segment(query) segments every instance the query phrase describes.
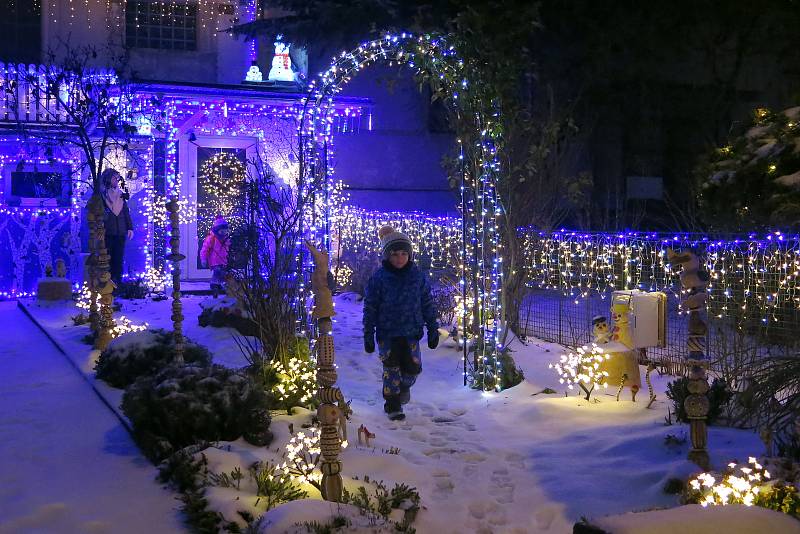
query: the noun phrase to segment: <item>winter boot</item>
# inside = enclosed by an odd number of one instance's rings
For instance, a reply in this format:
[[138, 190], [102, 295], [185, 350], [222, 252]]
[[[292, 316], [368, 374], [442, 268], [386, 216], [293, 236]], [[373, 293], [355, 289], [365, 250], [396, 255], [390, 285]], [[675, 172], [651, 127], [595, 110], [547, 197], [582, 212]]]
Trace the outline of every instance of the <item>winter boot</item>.
[[389, 397], [385, 397], [384, 410], [387, 414], [389, 419], [393, 421], [401, 420], [405, 419], [405, 415], [403, 411], [399, 396], [391, 396]]

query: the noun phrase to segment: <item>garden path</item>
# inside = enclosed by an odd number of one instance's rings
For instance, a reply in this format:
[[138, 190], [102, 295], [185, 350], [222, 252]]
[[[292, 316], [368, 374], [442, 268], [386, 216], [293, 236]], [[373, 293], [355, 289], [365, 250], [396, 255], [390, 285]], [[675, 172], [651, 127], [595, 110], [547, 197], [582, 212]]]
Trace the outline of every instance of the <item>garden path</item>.
[[184, 531], [174, 494], [160, 487], [155, 480], [156, 470], [142, 455], [119, 420], [98, 398], [89, 385], [50, 341], [18, 308], [16, 302], [0, 302], [0, 324], [4, 333], [0, 351], [0, 497], [0, 534], [24, 532], [55, 533], [91, 532], [96, 533], [158, 532], [165, 533]]

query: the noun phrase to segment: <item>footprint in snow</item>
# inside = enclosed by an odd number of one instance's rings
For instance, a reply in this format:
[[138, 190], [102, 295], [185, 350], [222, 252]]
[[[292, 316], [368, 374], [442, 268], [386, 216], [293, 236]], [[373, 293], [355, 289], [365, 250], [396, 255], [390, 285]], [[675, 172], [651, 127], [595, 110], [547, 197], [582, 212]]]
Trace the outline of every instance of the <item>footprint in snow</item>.
[[505, 504], [510, 504], [515, 500], [513, 495], [515, 487], [508, 470], [503, 468], [493, 470], [490, 480], [491, 482], [487, 492], [496, 499], [498, 503]]
[[505, 458], [506, 462], [512, 467], [518, 470], [525, 469], [526, 465], [524, 456], [516, 452], [512, 452], [507, 454]]

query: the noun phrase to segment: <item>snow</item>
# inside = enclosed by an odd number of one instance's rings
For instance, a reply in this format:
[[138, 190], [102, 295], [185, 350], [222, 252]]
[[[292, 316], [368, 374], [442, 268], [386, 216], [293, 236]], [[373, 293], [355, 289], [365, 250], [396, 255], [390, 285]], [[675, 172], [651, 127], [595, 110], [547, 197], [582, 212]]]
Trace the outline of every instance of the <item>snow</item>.
[[740, 505], [704, 508], [699, 505], [687, 505], [675, 509], [651, 511], [638, 514], [627, 514], [606, 518], [596, 521], [596, 525], [615, 534], [637, 534], [643, 532], [650, 534], [673, 534], [678, 531], [684, 534], [717, 534], [721, 532], [728, 534], [751, 534], [755, 532], [790, 534], [800, 532], [800, 522], [784, 514], [763, 508]]
[[775, 179], [775, 182], [788, 187], [796, 187], [800, 186], [800, 171], [794, 172], [796, 173], [781, 176]]
[[[647, 410], [647, 390], [642, 390], [634, 404], [626, 391], [616, 403], [613, 388], [594, 394], [589, 402], [574, 393], [567, 397], [549, 363], [556, 361], [563, 347], [535, 340], [525, 347], [517, 341], [510, 346], [527, 379], [518, 386], [500, 393], [482, 393], [462, 386], [461, 353], [449, 339], [434, 351], [423, 349], [423, 372], [413, 388], [405, 422], [391, 422], [384, 416], [380, 382], [382, 370], [377, 355], [362, 352], [361, 305], [350, 295], [337, 297], [334, 333], [340, 386], [355, 413], [348, 425], [348, 447], [341, 453], [346, 488], [354, 490], [365, 475], [391, 486], [404, 482], [419, 489], [422, 507], [413, 526], [421, 533], [494, 533], [571, 532], [573, 524], [584, 516], [599, 524], [604, 516], [678, 506], [677, 497], [662, 493], [663, 484], [672, 477], [686, 478], [700, 470], [686, 459], [689, 446], [688, 425], [664, 425], [671, 403], [663, 393], [672, 377], [651, 375], [658, 400]], [[289, 425], [299, 432], [312, 413], [301, 409], [290, 415], [275, 415], [270, 428], [276, 437], [268, 447], [254, 447], [241, 440], [205, 450], [211, 472], [222, 473], [240, 467], [244, 473], [254, 462], [280, 461], [283, 448], [290, 438]], [[259, 526], [261, 532], [295, 532], [297, 523], [313, 520], [323, 523], [340, 513], [354, 519], [348, 533], [365, 528], [354, 510], [319, 500], [319, 492], [308, 486], [309, 500], [283, 504], [267, 513]], [[195, 318], [210, 297], [184, 298], [185, 335], [211, 349], [215, 362], [235, 367], [246, 365], [229, 328], [199, 328]], [[713, 426], [709, 430], [709, 450], [714, 467], [763, 453], [763, 445], [754, 432]], [[765, 516], [751, 513], [729, 517], [733, 512], [685, 507], [669, 511], [672, 531], [691, 532], [689, 526], [699, 521], [710, 528], [733, 521], [742, 529], [761, 533]], [[76, 344], [87, 328], [68, 326], [69, 308], [39, 307], [29, 303], [29, 309], [79, 363], [87, 358], [88, 346]], [[265, 512], [247, 476], [239, 488], [211, 488], [207, 495], [211, 506], [230, 520], [237, 520], [236, 510], [250, 511], [257, 516]], [[169, 302], [124, 301], [122, 313], [137, 322], [147, 321], [154, 328], [169, 328]], [[640, 513], [606, 520], [640, 524], [638, 532], [648, 532], [654, 516]], [[357, 443], [357, 428], [363, 424], [376, 436], [369, 447]], [[665, 436], [672, 435], [684, 443], [667, 445]], [[542, 393], [546, 387], [556, 390], [557, 394]]]
[[17, 308], [15, 302], [2, 302], [0, 306], [0, 322], [9, 333], [0, 347], [0, 460], [0, 533], [41, 532], [56, 533], [81, 532], [104, 533], [175, 532], [182, 530], [176, 495], [160, 487], [155, 481], [156, 469], [143, 457], [116, 416], [105, 407], [80, 375], [35, 326]]

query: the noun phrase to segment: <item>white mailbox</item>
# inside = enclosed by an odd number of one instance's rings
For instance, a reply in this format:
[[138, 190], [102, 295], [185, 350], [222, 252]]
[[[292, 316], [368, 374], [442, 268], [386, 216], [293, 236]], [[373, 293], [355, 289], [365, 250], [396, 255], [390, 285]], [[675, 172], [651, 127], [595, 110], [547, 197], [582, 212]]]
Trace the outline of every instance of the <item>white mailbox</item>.
[[637, 290], [623, 290], [612, 292], [612, 309], [616, 305], [627, 305], [629, 309], [629, 316], [630, 336], [633, 349], [666, 346], [666, 325], [667, 295], [662, 292], [648, 292]]

